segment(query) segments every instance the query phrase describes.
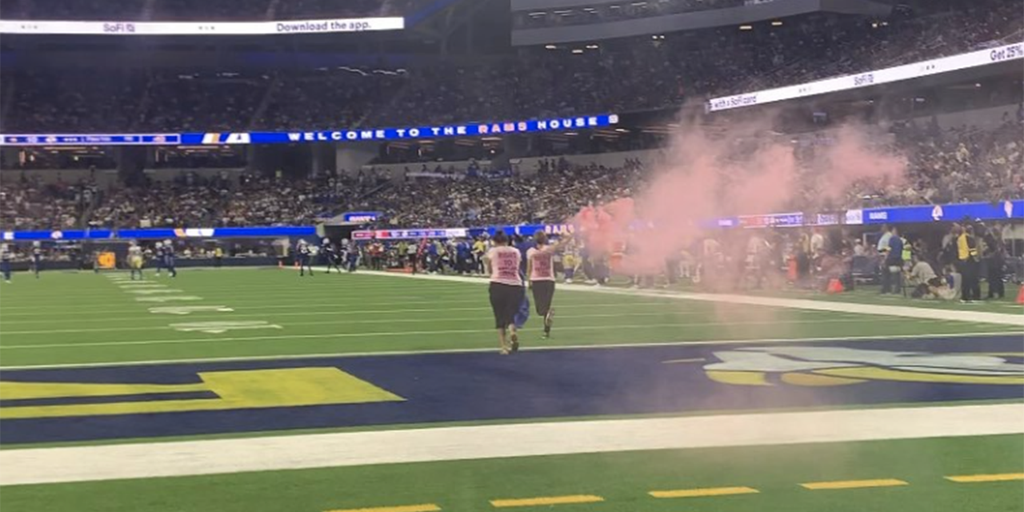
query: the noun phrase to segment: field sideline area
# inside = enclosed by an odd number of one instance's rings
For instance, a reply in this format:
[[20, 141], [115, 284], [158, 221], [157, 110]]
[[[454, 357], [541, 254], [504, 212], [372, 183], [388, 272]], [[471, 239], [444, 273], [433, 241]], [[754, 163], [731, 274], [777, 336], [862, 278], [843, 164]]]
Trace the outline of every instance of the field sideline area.
[[346, 511], [401, 512], [519, 510], [615, 511], [1024, 510], [1024, 311], [1008, 301], [955, 308], [858, 292], [831, 299], [803, 293], [747, 296], [715, 295], [688, 291], [560, 286], [555, 298], [556, 322], [552, 339], [542, 340], [536, 317], [522, 330], [522, 352], [500, 357], [484, 283], [477, 278], [362, 274], [299, 276], [290, 269], [184, 269], [176, 279], [147, 272], [145, 281], [130, 281], [127, 273], [44, 272], [40, 280], [23, 273], [0, 289], [0, 505], [11, 511]]

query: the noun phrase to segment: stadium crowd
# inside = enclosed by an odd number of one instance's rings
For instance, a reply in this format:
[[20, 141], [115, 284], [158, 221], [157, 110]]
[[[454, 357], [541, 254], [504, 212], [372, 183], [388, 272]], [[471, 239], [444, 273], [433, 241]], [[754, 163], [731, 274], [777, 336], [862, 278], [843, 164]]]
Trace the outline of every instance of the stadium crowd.
[[[44, 184], [26, 177], [38, 175], [23, 172], [21, 180], [3, 180], [2, 226], [6, 229], [93, 227], [206, 227], [285, 224], [306, 225], [345, 211], [380, 211], [385, 215], [378, 221], [382, 227], [468, 227], [508, 223], [563, 222], [585, 207], [639, 194], [647, 182], [653, 162], [630, 159], [617, 169], [595, 164], [573, 164], [563, 158], [541, 159], [534, 170], [473, 169], [457, 173], [442, 163], [423, 165], [418, 174], [407, 166], [401, 175], [389, 176], [371, 169], [357, 173], [330, 172], [315, 178], [292, 180], [280, 175], [253, 176], [245, 173], [239, 181], [223, 178], [204, 179], [193, 172], [183, 172], [174, 181], [145, 183], [140, 186], [101, 188], [91, 182]], [[988, 201], [1024, 197], [1024, 141], [1020, 140], [1021, 118], [1007, 115], [1002, 124], [987, 130], [972, 126], [943, 129], [932, 123], [903, 123], [893, 126], [894, 135], [884, 138], [890, 149], [909, 156], [907, 179], [898, 184], [864, 183], [848, 192], [845, 200], [828, 205], [836, 210], [884, 205]], [[807, 178], [805, 189], [795, 195], [791, 208], [821, 207], [819, 181]], [[805, 160], [806, 173], [814, 173], [814, 157]], [[802, 149], [799, 145], [793, 150], [800, 157]]]
[[3, 85], [9, 92], [0, 130], [9, 133], [160, 131], [248, 129], [333, 129], [357, 126], [434, 125], [443, 123], [663, 109], [685, 101], [861, 71], [982, 48], [1021, 31], [1024, 15], [1012, 2], [982, 0], [962, 9], [919, 18], [894, 19], [882, 25], [859, 18], [795, 20], [776, 30], [741, 32], [726, 28], [676, 35], [663, 40], [613, 42], [578, 54], [563, 50], [530, 49], [514, 57], [464, 62], [427, 58], [405, 70], [357, 69], [286, 70], [223, 74], [137, 71], [110, 71], [103, 80], [89, 80], [95, 70], [41, 69], [5, 73]]
[[341, 192], [359, 190], [357, 184], [338, 185], [332, 179], [291, 181], [276, 177], [257, 177], [245, 174], [236, 184], [224, 179], [205, 180], [187, 175], [173, 182], [151, 184], [141, 187], [117, 188], [99, 195], [97, 205], [86, 223], [93, 227], [212, 227], [235, 226], [312, 225], [321, 214], [332, 214], [344, 208]]

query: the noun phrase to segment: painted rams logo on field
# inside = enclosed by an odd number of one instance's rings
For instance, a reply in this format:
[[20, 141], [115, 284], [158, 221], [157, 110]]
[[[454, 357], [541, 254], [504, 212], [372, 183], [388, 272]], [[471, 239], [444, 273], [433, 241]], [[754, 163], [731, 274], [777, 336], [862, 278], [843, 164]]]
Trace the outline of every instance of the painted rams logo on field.
[[704, 369], [708, 377], [717, 382], [736, 385], [765, 386], [784, 384], [803, 386], [830, 386], [855, 384], [873, 381], [998, 385], [1024, 385], [1024, 353], [951, 353], [905, 352], [855, 349], [842, 347], [780, 346], [717, 351], [713, 355], [721, 361], [705, 365]]

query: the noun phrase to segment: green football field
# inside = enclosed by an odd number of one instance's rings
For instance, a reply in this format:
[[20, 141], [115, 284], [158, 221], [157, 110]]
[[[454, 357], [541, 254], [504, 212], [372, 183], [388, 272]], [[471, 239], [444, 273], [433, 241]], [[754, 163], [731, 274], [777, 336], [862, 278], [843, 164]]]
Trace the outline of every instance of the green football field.
[[[564, 286], [557, 291], [555, 335], [543, 341], [536, 317], [522, 330], [522, 354], [500, 357], [484, 284], [480, 282], [363, 274], [299, 276], [290, 269], [182, 269], [176, 279], [147, 272], [145, 281], [127, 281], [127, 273], [43, 273], [41, 280], [22, 273], [0, 288], [0, 449], [0, 457], [55, 458], [86, 470], [96, 461], [95, 475], [47, 478], [44, 466], [25, 468], [26, 481], [0, 479], [0, 504], [5, 510], [314, 511], [367, 509], [382, 512], [521, 509], [617, 511], [1024, 510], [1024, 425], [970, 434], [933, 429], [917, 438], [879, 433], [853, 439], [794, 433], [760, 445], [730, 446], [728, 440], [651, 450], [627, 442], [622, 449], [533, 452], [515, 428], [631, 419], [752, 417], [766, 413], [955, 408], [967, 405], [1019, 409], [1024, 385], [1024, 312], [1010, 299], [968, 307], [921, 303], [900, 297], [879, 298], [866, 289], [832, 298], [802, 291], [776, 294], [771, 307], [706, 296], [681, 298], [668, 291], [599, 290]], [[173, 443], [252, 440], [380, 433], [460, 431], [482, 426], [511, 428], [492, 443], [512, 447], [509, 456], [478, 457], [460, 452], [458, 436], [447, 442], [451, 450], [387, 462], [310, 463], [279, 459], [237, 471], [104, 475], [116, 447], [170, 447], [166, 460], [173, 462]], [[883, 306], [869, 311], [844, 309], [846, 304]], [[801, 299], [827, 305], [821, 310], [801, 306]], [[892, 363], [906, 357], [924, 358], [913, 364]], [[927, 313], [950, 308], [949, 318]], [[914, 308], [898, 315], [885, 307]]]
[[[369, 275], [318, 275], [303, 280], [289, 270], [183, 270], [173, 279], [148, 272], [146, 284], [159, 283], [164, 288], [122, 286], [93, 273], [51, 273], [36, 281], [23, 274], [1, 289], [0, 353], [3, 367], [63, 364], [168, 361], [214, 358], [498, 348], [485, 289], [481, 284], [392, 278]], [[557, 336], [541, 343], [536, 321], [526, 326], [525, 346], [565, 346], [777, 338], [816, 338], [974, 333], [1015, 331], [1010, 327], [979, 323], [728, 305], [650, 297], [634, 297], [559, 290], [556, 298]], [[188, 331], [190, 323], [235, 322], [237, 327], [220, 334]], [[1024, 314], [1008, 299], [999, 303], [974, 305], [972, 311], [990, 310], [1012, 314]], [[219, 306], [232, 311], [198, 311], [175, 315], [181, 308]], [[861, 293], [850, 300], [871, 298]]]

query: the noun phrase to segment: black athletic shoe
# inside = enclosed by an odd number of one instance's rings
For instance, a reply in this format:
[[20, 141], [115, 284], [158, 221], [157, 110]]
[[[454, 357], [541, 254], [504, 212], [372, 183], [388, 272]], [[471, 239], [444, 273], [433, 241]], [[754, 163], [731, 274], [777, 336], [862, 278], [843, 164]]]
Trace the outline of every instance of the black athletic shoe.
[[552, 330], [553, 322], [554, 310], [550, 308], [548, 312], [545, 316], [544, 321], [544, 333], [543, 338], [546, 339], [550, 338], [551, 328]]

